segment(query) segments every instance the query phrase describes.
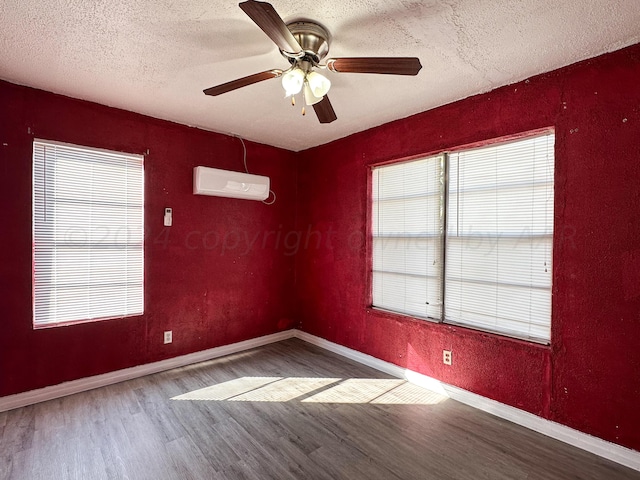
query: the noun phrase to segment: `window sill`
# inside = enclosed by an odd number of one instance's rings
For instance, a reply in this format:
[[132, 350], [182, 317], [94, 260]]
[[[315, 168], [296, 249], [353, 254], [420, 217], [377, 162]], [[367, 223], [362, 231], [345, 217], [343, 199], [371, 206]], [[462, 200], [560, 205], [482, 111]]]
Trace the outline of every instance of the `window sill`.
[[472, 336], [481, 336], [525, 345], [547, 349], [551, 348], [550, 341], [546, 340], [537, 339], [484, 329], [457, 323], [442, 321], [437, 319], [418, 317], [382, 309], [368, 305], [366, 308], [366, 314], [375, 316], [379, 318], [387, 319], [402, 322], [418, 323], [423, 325], [427, 324], [431, 326], [439, 325], [450, 330], [455, 331], [460, 330], [465, 333]]
[[123, 316], [105, 317], [92, 319], [78, 320], [71, 321], [50, 323], [37, 325], [33, 324], [33, 330], [45, 330], [60, 327], [65, 327], [84, 324], [108, 322], [108, 321], [122, 319], [128, 319], [136, 317], [142, 317], [144, 313], [138, 313], [140, 314], [135, 314]]

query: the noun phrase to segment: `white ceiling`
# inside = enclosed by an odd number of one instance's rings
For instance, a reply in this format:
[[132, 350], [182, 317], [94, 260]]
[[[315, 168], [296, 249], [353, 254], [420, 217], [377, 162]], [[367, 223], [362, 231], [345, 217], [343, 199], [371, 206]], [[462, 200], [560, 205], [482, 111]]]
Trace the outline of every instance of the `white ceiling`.
[[236, 136], [297, 151], [532, 76], [640, 41], [640, 0], [425, 0], [271, 0], [272, 4], [285, 21], [305, 17], [322, 23], [333, 34], [329, 57], [360, 56], [418, 56], [423, 66], [417, 77], [327, 73], [333, 84], [329, 96], [339, 120], [321, 126], [311, 108], [305, 117], [286, 100], [278, 78], [215, 97], [204, 96], [202, 89], [243, 76], [288, 65], [268, 38], [237, 5], [239, 0], [1, 0], [0, 5], [0, 79]]

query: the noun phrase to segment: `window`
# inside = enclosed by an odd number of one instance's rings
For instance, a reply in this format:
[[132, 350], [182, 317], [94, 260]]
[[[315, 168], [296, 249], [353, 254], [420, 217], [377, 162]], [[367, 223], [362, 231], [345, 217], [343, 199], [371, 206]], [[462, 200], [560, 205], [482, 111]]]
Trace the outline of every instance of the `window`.
[[442, 259], [443, 225], [442, 216], [443, 194], [443, 156], [438, 156], [415, 161], [391, 165], [374, 169], [372, 190], [373, 196], [372, 208], [373, 246], [373, 298], [375, 306], [389, 310], [426, 318], [440, 318], [442, 306]]
[[373, 283], [373, 307], [543, 342], [549, 342], [551, 310], [551, 263], [553, 232], [553, 216], [554, 134], [548, 134], [396, 164], [374, 168], [372, 177]]
[[71, 322], [138, 315], [143, 313], [143, 156], [88, 148], [48, 141], [35, 140], [33, 146], [33, 257], [34, 325], [38, 327]]

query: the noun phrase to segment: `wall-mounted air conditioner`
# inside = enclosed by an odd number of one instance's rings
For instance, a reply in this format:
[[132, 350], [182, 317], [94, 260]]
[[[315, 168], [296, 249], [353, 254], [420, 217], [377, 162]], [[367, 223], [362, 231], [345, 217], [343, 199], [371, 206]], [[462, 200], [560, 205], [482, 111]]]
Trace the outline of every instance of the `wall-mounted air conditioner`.
[[193, 194], [257, 200], [264, 200], [269, 196], [270, 182], [269, 177], [219, 169], [201, 166], [194, 167], [193, 178]]

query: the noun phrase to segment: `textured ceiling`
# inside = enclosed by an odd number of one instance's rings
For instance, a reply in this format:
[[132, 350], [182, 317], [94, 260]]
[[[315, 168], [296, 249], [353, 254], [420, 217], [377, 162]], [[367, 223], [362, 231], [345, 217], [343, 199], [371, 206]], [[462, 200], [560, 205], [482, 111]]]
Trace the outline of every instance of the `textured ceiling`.
[[219, 132], [239, 135], [248, 139], [296, 151], [324, 143], [399, 118], [639, 42], [640, 8], [637, 0], [592, 0], [570, 1], [546, 0], [274, 0], [270, 2], [285, 21], [307, 17], [321, 23], [333, 34], [329, 57], [358, 56], [419, 56], [423, 68], [417, 77], [327, 73], [333, 84], [329, 95], [339, 120], [321, 126], [311, 108], [305, 117], [285, 99], [279, 79], [262, 82], [218, 97], [204, 96], [202, 89], [267, 69], [289, 67], [272, 42], [239, 8], [236, 0], [3, 0], [0, 4], [0, 79]]

